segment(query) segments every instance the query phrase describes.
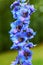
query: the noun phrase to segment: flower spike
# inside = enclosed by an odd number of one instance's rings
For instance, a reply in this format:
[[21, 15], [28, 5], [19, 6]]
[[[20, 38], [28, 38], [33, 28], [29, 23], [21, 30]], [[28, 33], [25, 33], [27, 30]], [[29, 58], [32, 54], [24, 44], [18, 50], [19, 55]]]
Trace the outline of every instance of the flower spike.
[[12, 39], [13, 44], [10, 49], [13, 50], [11, 49], [16, 49], [18, 51], [18, 55], [15, 61], [12, 62], [11, 65], [32, 65], [32, 61], [31, 63], [32, 57], [32, 51], [29, 49], [34, 47], [37, 45], [35, 45], [31, 42], [28, 41], [33, 38], [34, 38], [35, 34], [36, 36], [36, 32], [34, 32], [32, 28], [29, 27], [30, 21], [30, 16], [31, 16], [34, 11], [35, 13], [35, 9], [34, 6], [27, 3], [26, 0], [18, 0], [16, 1], [12, 4], [11, 3], [10, 9], [11, 7], [11, 12], [13, 16], [14, 20], [15, 19], [17, 20], [15, 21], [10, 24], [11, 30], [9, 31], [10, 37], [11, 41]]

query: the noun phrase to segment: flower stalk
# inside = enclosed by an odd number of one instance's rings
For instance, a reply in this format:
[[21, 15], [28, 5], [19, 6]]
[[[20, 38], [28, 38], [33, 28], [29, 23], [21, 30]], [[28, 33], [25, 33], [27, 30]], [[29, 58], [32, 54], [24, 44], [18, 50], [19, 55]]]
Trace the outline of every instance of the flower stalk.
[[10, 49], [16, 49], [18, 51], [18, 55], [16, 59], [14, 59], [16, 60], [12, 62], [11, 65], [32, 65], [32, 61], [31, 63], [32, 57], [32, 51], [29, 49], [32, 48], [35, 46], [37, 45], [35, 45], [31, 42], [28, 41], [33, 38], [34, 38], [35, 34], [36, 36], [36, 32], [34, 32], [32, 28], [29, 27], [30, 21], [30, 16], [31, 16], [34, 11], [35, 13], [35, 9], [34, 6], [27, 3], [26, 0], [19, 0], [15, 1], [12, 5], [11, 3], [10, 9], [11, 8], [12, 15], [13, 13], [13, 18], [17, 20], [15, 21], [10, 24], [11, 28], [10, 32], [9, 30], [10, 36], [11, 41], [12, 39], [13, 44]]

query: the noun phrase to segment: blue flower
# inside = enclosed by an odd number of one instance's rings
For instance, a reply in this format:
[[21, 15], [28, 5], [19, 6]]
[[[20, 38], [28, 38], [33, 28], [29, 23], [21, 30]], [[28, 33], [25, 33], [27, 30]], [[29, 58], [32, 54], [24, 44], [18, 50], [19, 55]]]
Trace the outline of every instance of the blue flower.
[[[22, 5], [19, 1], [17, 2], [18, 1], [15, 2], [9, 7], [12, 8], [14, 9], [11, 11], [13, 15], [13, 18], [17, 19], [21, 19], [22, 21], [29, 20], [30, 19], [30, 15], [34, 12], [35, 12], [35, 9], [33, 5], [29, 5], [25, 3], [23, 4]], [[26, 0], [22, 0], [24, 1]], [[13, 8], [13, 7], [14, 7], [15, 8]]]
[[18, 33], [14, 35], [10, 36], [11, 40], [12, 40], [13, 44], [11, 48], [12, 49], [16, 49], [17, 47], [21, 47], [22, 48], [26, 43], [27, 38], [25, 37], [24, 33], [20, 33], [22, 32]]
[[18, 33], [16, 34], [12, 36], [11, 35], [11, 39], [17, 40], [16, 39], [20, 42], [24, 41], [24, 34], [20, 33]]
[[23, 25], [19, 25], [17, 26], [14, 28], [13, 28], [9, 31], [10, 35], [14, 35], [21, 31], [23, 31], [22, 26]]
[[26, 44], [26, 47], [33, 48], [34, 46], [35, 45], [31, 42], [30, 42]]
[[25, 35], [28, 39], [32, 39], [34, 36], [35, 34], [36, 36], [36, 32], [32, 31], [34, 30], [30, 28], [27, 28], [25, 34]]
[[13, 18], [17, 19], [17, 15], [19, 14], [16, 14], [20, 11], [17, 10], [20, 10], [20, 2], [19, 1], [15, 1], [13, 4], [12, 3], [10, 7], [12, 10], [11, 11], [13, 15]]
[[13, 44], [10, 49], [15, 49], [19, 50], [25, 46], [26, 42], [22, 42], [18, 43], [13, 43]]
[[29, 12], [30, 10], [30, 15], [34, 12], [36, 11], [34, 7], [34, 5], [27, 4], [26, 7], [28, 10]]
[[10, 35], [10, 39], [11, 39], [13, 43], [18, 43], [19, 42], [16, 36], [14, 35]]
[[[24, 55], [26, 55], [27, 56], [31, 56], [32, 55], [32, 51], [27, 47], [24, 47], [23, 50], [24, 50]], [[27, 55], [25, 53], [26, 51], [27, 53]]]
[[9, 31], [10, 35], [14, 35], [18, 32], [16, 28], [15, 29], [13, 28]]
[[10, 24], [11, 28], [15, 28], [20, 25], [22, 26], [23, 25], [21, 21], [19, 20], [15, 20], [17, 21], [13, 22]]
[[23, 23], [21, 21], [17, 20], [17, 21], [11, 23], [11, 25], [10, 25], [12, 29], [8, 32], [11, 34], [12, 33], [20, 32], [23, 26]]
[[29, 10], [24, 7], [21, 7], [20, 11], [19, 12], [18, 19], [22, 21], [26, 21], [30, 20], [30, 16], [28, 11]]
[[[15, 1], [13, 4], [12, 3], [10, 7], [12, 9], [16, 10], [17, 11], [19, 10], [19, 7], [20, 7], [20, 2], [19, 1]], [[17, 10], [16, 9], [17, 9]]]
[[35, 34], [35, 32], [32, 32], [34, 31], [30, 28], [29, 28], [24, 32], [20, 32], [14, 35], [15, 34], [11, 33], [10, 37], [13, 42], [14, 43], [18, 43], [16, 44], [24, 42], [25, 40], [25, 42], [29, 39], [33, 38]]
[[19, 57], [21, 63], [27, 62], [31, 62], [32, 58], [32, 53], [29, 48], [25, 47], [23, 49], [19, 51], [18, 57]]
[[22, 29], [24, 31], [28, 28], [29, 24], [25, 23], [24, 22]]
[[15, 11], [14, 9], [11, 11], [13, 15], [14, 20], [15, 19], [17, 19], [19, 15], [19, 11]]
[[18, 32], [22, 32], [28, 28], [30, 21], [24, 22], [18, 20], [14, 22], [12, 22], [10, 26], [11, 26], [11, 30], [9, 31], [10, 35], [11, 36], [17, 34]]

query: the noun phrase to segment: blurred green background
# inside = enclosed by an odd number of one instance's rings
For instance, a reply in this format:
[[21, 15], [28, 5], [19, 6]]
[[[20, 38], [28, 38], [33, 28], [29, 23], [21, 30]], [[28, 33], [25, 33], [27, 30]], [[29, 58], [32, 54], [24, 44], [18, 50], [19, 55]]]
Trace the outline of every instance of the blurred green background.
[[[12, 41], [10, 40], [9, 33], [8, 33], [10, 29], [10, 22], [14, 21], [10, 8], [10, 5], [15, 1], [13, 0], [0, 0], [0, 65], [10, 65], [11, 61], [15, 59], [17, 55], [17, 51], [10, 51], [10, 48], [12, 44]], [[33, 65], [43, 65], [43, 0], [30, 0], [30, 4], [33, 4], [35, 6], [36, 10], [36, 12], [32, 14], [31, 19], [30, 27], [34, 29], [33, 30], [37, 32], [36, 37], [35, 35], [34, 39], [30, 40], [31, 41], [35, 44], [37, 44], [37, 46], [31, 50], [34, 52], [33, 56], [33, 60], [32, 61]], [[8, 50], [9, 50], [9, 51], [8, 52]], [[7, 52], [4, 52], [5, 51]], [[1, 52], [2, 52], [2, 53], [1, 54]]]

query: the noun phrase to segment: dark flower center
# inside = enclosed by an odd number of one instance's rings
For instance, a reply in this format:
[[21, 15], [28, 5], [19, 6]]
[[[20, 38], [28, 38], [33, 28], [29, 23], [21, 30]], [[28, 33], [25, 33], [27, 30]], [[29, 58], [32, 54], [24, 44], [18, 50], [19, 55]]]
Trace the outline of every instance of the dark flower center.
[[27, 36], [29, 36], [29, 37], [33, 35], [30, 31], [29, 33], [28, 31]]
[[23, 17], [27, 17], [28, 16], [28, 12], [23, 12]]
[[32, 55], [29, 53], [31, 52], [24, 52], [24, 56], [25, 56], [27, 60], [28, 58], [28, 56]]
[[20, 61], [18, 61], [18, 64], [20, 64]]
[[19, 45], [18, 48], [19, 51], [21, 49]]
[[27, 56], [25, 57], [29, 56], [29, 53], [28, 52], [24, 52], [24, 56]]
[[21, 27], [20, 25], [16, 27], [18, 31], [20, 31], [22, 27], [22, 25]]
[[23, 42], [24, 40], [24, 38], [19, 38], [19, 40], [18, 38], [19, 42]]

